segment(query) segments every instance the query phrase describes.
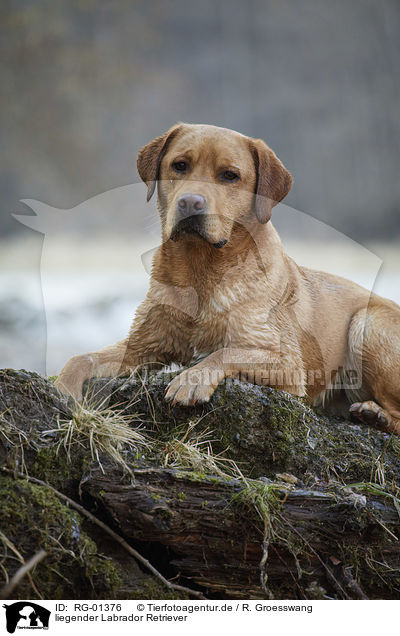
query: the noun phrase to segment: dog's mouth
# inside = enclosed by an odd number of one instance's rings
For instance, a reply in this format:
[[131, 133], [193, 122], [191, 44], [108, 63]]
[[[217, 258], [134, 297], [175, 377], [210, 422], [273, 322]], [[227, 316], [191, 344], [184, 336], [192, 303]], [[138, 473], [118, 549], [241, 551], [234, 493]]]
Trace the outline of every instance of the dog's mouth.
[[216, 242], [212, 242], [204, 226], [203, 219], [198, 215], [188, 217], [181, 220], [177, 223], [172, 232], [170, 238], [174, 241], [178, 241], [183, 239], [187, 236], [196, 236], [211, 244], [216, 248], [222, 248], [227, 242], [226, 238]]

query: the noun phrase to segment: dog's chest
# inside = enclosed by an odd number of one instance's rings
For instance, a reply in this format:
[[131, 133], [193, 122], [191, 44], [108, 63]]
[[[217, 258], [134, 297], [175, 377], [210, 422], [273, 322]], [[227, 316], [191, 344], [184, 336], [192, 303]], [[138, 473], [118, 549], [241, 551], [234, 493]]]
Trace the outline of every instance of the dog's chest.
[[270, 346], [277, 339], [275, 330], [268, 321], [269, 313], [266, 306], [265, 298], [261, 297], [257, 298], [249, 296], [242, 288], [233, 286], [226, 289], [218, 289], [208, 296], [200, 305], [192, 327], [191, 344], [200, 355], [205, 355], [221, 348], [232, 347], [258, 348], [262, 346]]

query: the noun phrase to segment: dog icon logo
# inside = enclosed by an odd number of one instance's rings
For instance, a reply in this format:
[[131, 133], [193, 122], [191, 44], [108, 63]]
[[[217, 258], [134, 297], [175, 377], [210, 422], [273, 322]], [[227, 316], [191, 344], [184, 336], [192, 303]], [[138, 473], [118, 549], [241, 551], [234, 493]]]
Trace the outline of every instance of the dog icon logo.
[[5, 604], [3, 606], [6, 611], [6, 626], [8, 633], [13, 634], [16, 629], [48, 629], [49, 621], [51, 612], [45, 608], [35, 603], [21, 601], [9, 605]]

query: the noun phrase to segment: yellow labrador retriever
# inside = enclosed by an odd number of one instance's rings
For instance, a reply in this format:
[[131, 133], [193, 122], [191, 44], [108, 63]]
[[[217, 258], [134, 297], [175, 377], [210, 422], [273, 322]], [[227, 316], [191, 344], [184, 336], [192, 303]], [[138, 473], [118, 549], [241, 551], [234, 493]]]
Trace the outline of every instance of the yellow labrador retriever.
[[274, 153], [262, 140], [249, 138], [237, 132], [209, 125], [178, 124], [140, 150], [137, 170], [148, 188], [148, 201], [158, 185], [158, 206], [162, 227], [162, 244], [155, 255], [149, 292], [138, 310], [128, 337], [122, 341], [98, 351], [73, 357], [62, 370], [57, 382], [58, 388], [80, 399], [83, 382], [88, 378], [129, 373], [140, 365], [196, 364], [175, 377], [166, 390], [166, 400], [185, 405], [208, 401], [218, 384], [226, 377], [236, 377], [285, 390], [295, 395], [324, 400], [338, 386], [344, 388], [351, 402], [350, 411], [359, 420], [385, 431], [400, 435], [400, 309], [395, 303], [371, 294], [354, 283], [337, 276], [299, 266], [285, 254], [280, 240], [270, 220], [272, 207], [286, 196], [292, 184], [292, 177]]

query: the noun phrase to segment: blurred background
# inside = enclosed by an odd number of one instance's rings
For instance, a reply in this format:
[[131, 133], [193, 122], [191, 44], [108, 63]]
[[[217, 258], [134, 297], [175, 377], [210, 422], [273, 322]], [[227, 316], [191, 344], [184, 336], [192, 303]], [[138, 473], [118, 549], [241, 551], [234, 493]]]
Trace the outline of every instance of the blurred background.
[[[46, 370], [46, 333], [52, 323], [52, 354], [48, 372], [54, 374], [71, 354], [106, 345], [125, 335], [135, 308], [146, 292], [148, 275], [140, 257], [157, 244], [158, 230], [154, 206], [144, 206], [145, 189], [142, 184], [127, 192], [123, 186], [139, 183], [135, 165], [138, 148], [178, 121], [213, 123], [267, 140], [294, 176], [294, 187], [284, 203], [309, 215], [301, 238], [290, 214], [283, 230], [290, 250], [300, 262], [346, 275], [399, 302], [400, 253], [399, 116], [400, 6], [397, 0], [336, 0], [330, 3], [317, 0], [203, 0], [196, 3], [182, 0], [59, 0], [2, 0], [1, 9], [0, 65], [2, 98], [0, 104], [2, 124], [0, 190], [0, 365]], [[24, 226], [10, 214], [31, 215], [43, 212], [38, 201], [48, 205], [46, 218], [51, 218], [52, 238], [45, 247], [46, 290], [40, 275], [40, 262], [47, 226], [28, 219]], [[112, 189], [115, 194], [105, 202], [99, 195]], [[92, 201], [89, 216], [81, 207], [86, 200]], [[64, 222], [70, 211], [74, 209], [73, 222]], [[115, 208], [122, 191], [123, 203]]]

